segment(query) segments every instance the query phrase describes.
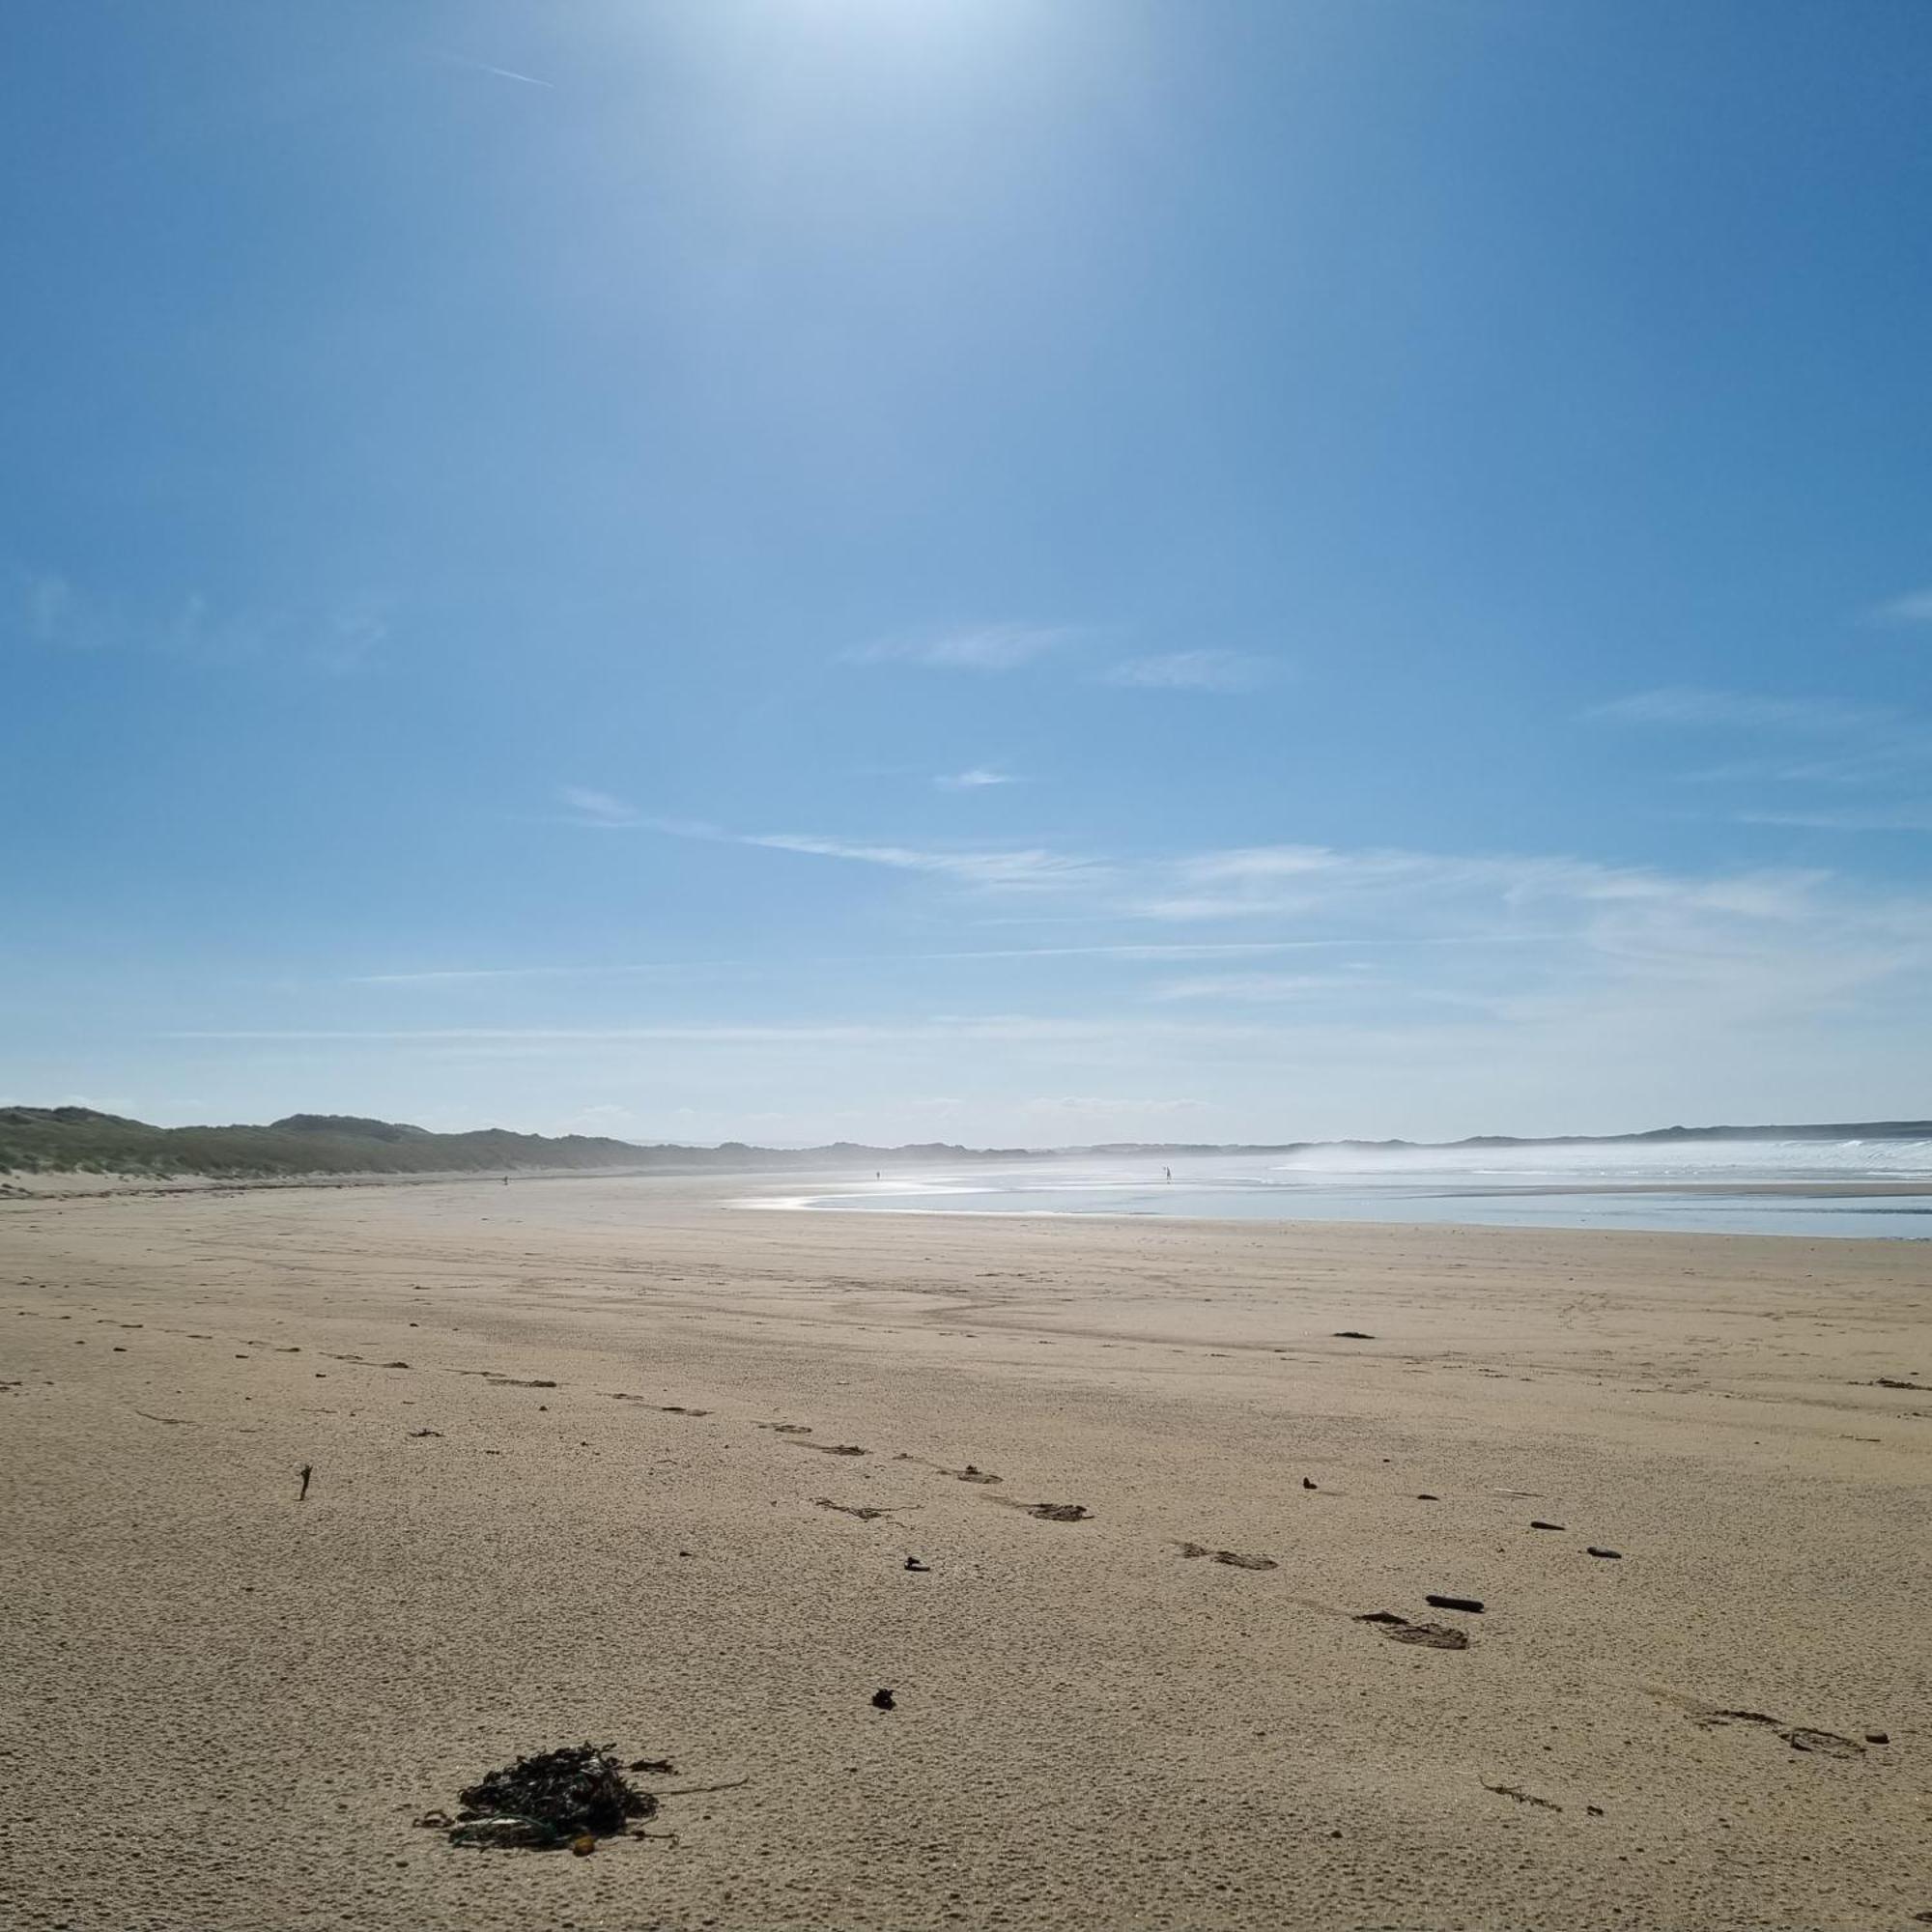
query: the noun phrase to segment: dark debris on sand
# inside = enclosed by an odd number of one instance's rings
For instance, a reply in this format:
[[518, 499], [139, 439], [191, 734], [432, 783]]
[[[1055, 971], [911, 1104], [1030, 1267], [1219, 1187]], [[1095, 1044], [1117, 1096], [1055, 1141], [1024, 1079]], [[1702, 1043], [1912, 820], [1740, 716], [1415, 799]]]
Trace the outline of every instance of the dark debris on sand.
[[621, 1833], [633, 1822], [656, 1815], [658, 1799], [629, 1783], [611, 1747], [597, 1747], [587, 1743], [521, 1758], [508, 1768], [495, 1770], [459, 1794], [460, 1818], [449, 1830], [450, 1843], [461, 1846], [551, 1849]]
[[1468, 1634], [1461, 1630], [1434, 1623], [1415, 1623], [1393, 1612], [1378, 1611], [1357, 1614], [1353, 1620], [1378, 1627], [1384, 1635], [1395, 1641], [1428, 1648], [1456, 1651], [1466, 1650], [1469, 1646]]
[[1189, 1542], [1181, 1542], [1178, 1547], [1182, 1557], [1189, 1559], [1207, 1557], [1219, 1564], [1254, 1571], [1268, 1571], [1278, 1567], [1274, 1560], [1264, 1556], [1213, 1548]]

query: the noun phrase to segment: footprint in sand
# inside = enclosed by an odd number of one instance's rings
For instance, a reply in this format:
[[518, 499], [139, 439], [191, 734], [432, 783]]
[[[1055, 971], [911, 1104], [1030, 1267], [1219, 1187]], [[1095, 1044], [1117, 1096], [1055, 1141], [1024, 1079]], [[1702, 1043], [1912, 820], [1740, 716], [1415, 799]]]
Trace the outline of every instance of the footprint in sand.
[[1792, 1725], [1771, 1714], [1741, 1708], [1710, 1708], [1671, 1692], [1653, 1690], [1650, 1694], [1679, 1706], [1700, 1729], [1725, 1728], [1732, 1724], [1747, 1724], [1771, 1731], [1783, 1739], [1794, 1750], [1842, 1759], [1863, 1757], [1866, 1747], [1849, 1738], [1810, 1727]]
[[1376, 1626], [1391, 1640], [1413, 1645], [1450, 1651], [1463, 1651], [1469, 1647], [1469, 1637], [1465, 1632], [1446, 1626], [1431, 1623], [1417, 1624], [1391, 1612], [1359, 1613], [1354, 1620]]
[[1268, 1571], [1278, 1568], [1276, 1561], [1264, 1556], [1212, 1548], [1189, 1542], [1183, 1542], [1179, 1545], [1179, 1555], [1187, 1559], [1206, 1557], [1216, 1563], [1252, 1571]]
[[869, 1452], [859, 1445], [794, 1442], [790, 1446], [839, 1457], [851, 1457], [864, 1456]]
[[1793, 1749], [1840, 1758], [1851, 1758], [1863, 1755], [1864, 1746], [1840, 1735], [1804, 1727], [1790, 1727], [1780, 1733]]

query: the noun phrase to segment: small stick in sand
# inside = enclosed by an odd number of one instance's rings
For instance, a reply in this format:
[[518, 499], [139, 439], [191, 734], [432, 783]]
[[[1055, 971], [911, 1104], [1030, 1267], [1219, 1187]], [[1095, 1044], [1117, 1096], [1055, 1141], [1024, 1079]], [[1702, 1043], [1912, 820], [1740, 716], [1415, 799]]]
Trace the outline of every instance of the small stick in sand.
[[312, 1465], [304, 1463], [299, 1471], [300, 1485], [298, 1502], [304, 1500], [308, 1492], [313, 1474]]

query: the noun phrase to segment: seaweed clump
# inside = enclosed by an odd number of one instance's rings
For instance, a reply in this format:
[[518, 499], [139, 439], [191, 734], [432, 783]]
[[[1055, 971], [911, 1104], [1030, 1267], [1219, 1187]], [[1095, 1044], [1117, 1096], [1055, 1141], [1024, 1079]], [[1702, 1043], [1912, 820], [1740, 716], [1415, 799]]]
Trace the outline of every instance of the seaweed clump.
[[585, 1744], [519, 1758], [512, 1766], [493, 1771], [459, 1794], [459, 1821], [449, 1829], [452, 1844], [484, 1847], [549, 1849], [566, 1844], [586, 1851], [596, 1839], [622, 1833], [632, 1821], [651, 1818], [659, 1808], [656, 1797], [630, 1784], [611, 1747]]

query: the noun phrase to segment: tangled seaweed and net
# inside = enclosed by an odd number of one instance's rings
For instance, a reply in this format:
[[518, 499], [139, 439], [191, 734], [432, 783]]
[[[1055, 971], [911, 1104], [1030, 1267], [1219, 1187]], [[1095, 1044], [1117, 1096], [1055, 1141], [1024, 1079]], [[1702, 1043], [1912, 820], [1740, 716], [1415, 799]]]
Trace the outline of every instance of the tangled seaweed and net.
[[451, 1843], [483, 1847], [544, 1849], [617, 1834], [633, 1822], [656, 1815], [657, 1797], [629, 1783], [612, 1747], [585, 1744], [519, 1758], [512, 1766], [493, 1771], [459, 1794], [460, 1819], [450, 1827]]

